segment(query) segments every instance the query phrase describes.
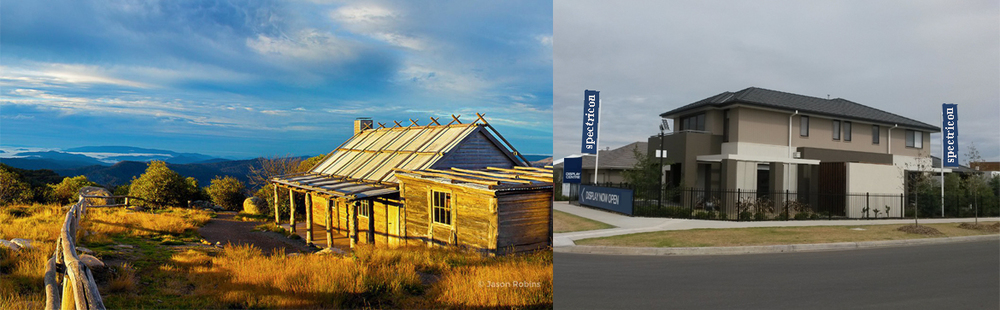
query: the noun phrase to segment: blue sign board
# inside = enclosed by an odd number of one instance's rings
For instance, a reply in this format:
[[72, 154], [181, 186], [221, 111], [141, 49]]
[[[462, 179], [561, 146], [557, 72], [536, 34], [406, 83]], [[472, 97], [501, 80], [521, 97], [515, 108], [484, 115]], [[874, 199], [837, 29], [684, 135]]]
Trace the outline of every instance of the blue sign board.
[[581, 152], [587, 154], [597, 154], [598, 129], [599, 113], [600, 105], [599, 91], [593, 90], [585, 90], [585, 94], [583, 110], [583, 128]]
[[957, 104], [942, 104], [942, 120], [943, 122], [942, 127], [943, 167], [959, 167], [958, 152], [959, 154], [958, 133], [958, 109]]
[[581, 183], [582, 175], [582, 157], [576, 157], [574, 158], [565, 158], [563, 164], [564, 169], [563, 179], [563, 183]]
[[581, 205], [595, 207], [625, 214], [630, 216], [633, 215], [633, 191], [629, 189], [624, 189], [582, 185], [579, 194], [579, 201]]

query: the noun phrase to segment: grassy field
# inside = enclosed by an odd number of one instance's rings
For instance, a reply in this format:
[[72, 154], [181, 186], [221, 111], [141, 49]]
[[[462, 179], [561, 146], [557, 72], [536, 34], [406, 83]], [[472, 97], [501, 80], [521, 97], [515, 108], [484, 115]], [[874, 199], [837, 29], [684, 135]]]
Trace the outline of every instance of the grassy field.
[[559, 233], [592, 230], [614, 228], [614, 226], [564, 212], [554, 210], [553, 219], [553, 229], [555, 233]]
[[[576, 240], [577, 245], [623, 246], [636, 247], [693, 247], [801, 244], [895, 240], [940, 237], [950, 237], [993, 234], [998, 233], [959, 228], [959, 223], [950, 223], [946, 224], [928, 224], [920, 226], [931, 226], [945, 235], [931, 236], [904, 233], [897, 230], [901, 225], [832, 226], [800, 227], [741, 228], [735, 229], [700, 229], [676, 231], [665, 231]], [[986, 222], [991, 225], [996, 222]]]
[[[212, 218], [210, 213], [196, 210], [172, 209], [156, 213], [129, 212], [119, 209], [93, 209], [82, 222], [80, 245], [92, 249], [110, 268], [94, 272], [105, 304], [109, 309], [128, 308], [455, 308], [484, 307], [552, 308], [552, 255], [550, 251], [501, 257], [485, 257], [480, 254], [453, 249], [436, 249], [421, 247], [386, 249], [361, 247], [349, 255], [312, 255], [286, 256], [282, 253], [263, 253], [256, 248], [244, 246], [217, 248], [200, 244], [196, 229]], [[35, 240], [36, 249], [15, 252], [0, 249], [0, 309], [36, 309], [44, 304], [43, 272], [45, 262], [52, 253], [64, 213], [59, 206], [36, 205], [3, 207], [0, 212], [0, 239], [25, 238]]]

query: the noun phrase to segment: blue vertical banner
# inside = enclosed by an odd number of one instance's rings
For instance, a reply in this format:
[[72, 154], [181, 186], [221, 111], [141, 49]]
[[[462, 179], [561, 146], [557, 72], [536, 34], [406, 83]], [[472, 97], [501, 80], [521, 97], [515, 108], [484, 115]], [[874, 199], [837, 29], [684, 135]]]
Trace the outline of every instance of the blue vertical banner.
[[598, 128], [600, 105], [599, 91], [593, 90], [585, 90], [585, 94], [583, 112], [583, 128], [581, 152], [585, 154], [597, 154]]
[[573, 158], [565, 158], [563, 168], [564, 168], [563, 183], [573, 183], [577, 184], [581, 183], [582, 175], [582, 157], [575, 157]]
[[957, 104], [946, 104], [942, 104], [942, 129], [943, 167], [960, 167], [958, 156], [959, 152], [958, 133], [958, 108]]

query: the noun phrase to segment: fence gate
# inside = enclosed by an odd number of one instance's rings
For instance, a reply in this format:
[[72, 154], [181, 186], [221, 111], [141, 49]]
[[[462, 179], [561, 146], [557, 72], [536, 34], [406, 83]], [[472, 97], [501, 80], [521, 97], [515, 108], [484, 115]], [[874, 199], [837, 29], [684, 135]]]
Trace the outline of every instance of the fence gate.
[[841, 216], [846, 216], [846, 163], [840, 162], [821, 162], [819, 166], [818, 183], [818, 212], [829, 212], [830, 215]]

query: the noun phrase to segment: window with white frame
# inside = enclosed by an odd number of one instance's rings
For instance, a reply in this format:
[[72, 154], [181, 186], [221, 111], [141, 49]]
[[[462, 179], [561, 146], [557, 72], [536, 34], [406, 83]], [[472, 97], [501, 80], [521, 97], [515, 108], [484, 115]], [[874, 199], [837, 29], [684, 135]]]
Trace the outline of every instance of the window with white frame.
[[431, 200], [431, 206], [433, 222], [446, 225], [452, 225], [452, 208], [451, 193], [446, 192], [432, 191]]
[[906, 147], [918, 148], [922, 148], [923, 137], [923, 133], [921, 131], [907, 130], [906, 133]]

